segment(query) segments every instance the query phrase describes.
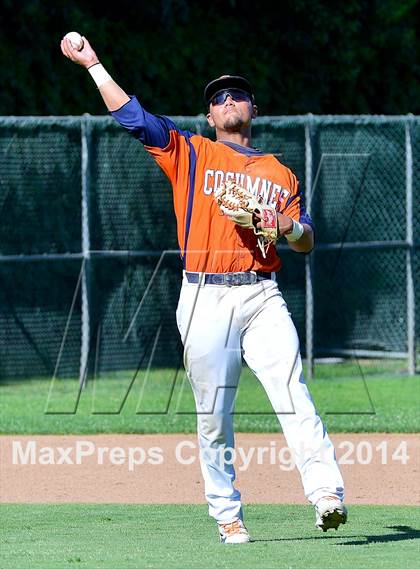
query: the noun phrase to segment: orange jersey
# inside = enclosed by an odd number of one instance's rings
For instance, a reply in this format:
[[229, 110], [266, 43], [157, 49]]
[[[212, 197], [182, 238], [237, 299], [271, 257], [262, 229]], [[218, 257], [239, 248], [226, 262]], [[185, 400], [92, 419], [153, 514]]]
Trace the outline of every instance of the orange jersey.
[[257, 239], [252, 230], [242, 228], [222, 214], [213, 197], [213, 191], [226, 181], [233, 180], [271, 205], [278, 211], [298, 221], [312, 225], [312, 221], [306, 212], [296, 176], [272, 155], [229, 142], [214, 141], [202, 136], [178, 129], [169, 118], [147, 114], [134, 96], [125, 106], [112, 113], [116, 120], [142, 142], [172, 183], [178, 240], [185, 270], [195, 272], [219, 273], [251, 271], [278, 271], [281, 264], [274, 245], [270, 245], [265, 259], [257, 245]]

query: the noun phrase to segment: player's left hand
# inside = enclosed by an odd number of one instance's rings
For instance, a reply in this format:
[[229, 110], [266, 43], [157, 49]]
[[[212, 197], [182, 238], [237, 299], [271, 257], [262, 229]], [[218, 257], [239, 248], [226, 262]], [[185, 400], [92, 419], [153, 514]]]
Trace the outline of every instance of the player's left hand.
[[[293, 220], [288, 216], [278, 213], [277, 216], [278, 235], [283, 236], [293, 230]], [[254, 224], [257, 229], [261, 229], [263, 225], [260, 220], [262, 219], [260, 213], [254, 211]]]

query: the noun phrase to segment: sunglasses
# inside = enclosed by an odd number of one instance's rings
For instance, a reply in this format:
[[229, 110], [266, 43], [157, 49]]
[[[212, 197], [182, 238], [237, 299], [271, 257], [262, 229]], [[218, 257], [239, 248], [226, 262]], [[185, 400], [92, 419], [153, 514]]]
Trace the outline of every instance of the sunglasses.
[[226, 100], [229, 95], [235, 102], [248, 101], [250, 100], [250, 95], [246, 92], [242, 90], [238, 89], [227, 89], [217, 92], [214, 97], [211, 99], [210, 103], [214, 106], [223, 104]]

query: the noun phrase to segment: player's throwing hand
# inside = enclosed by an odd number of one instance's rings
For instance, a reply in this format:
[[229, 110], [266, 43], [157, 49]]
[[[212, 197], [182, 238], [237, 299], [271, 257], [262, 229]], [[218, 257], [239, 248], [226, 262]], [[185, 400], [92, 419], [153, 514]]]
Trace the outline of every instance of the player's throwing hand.
[[69, 59], [75, 63], [84, 67], [88, 68], [97, 63], [99, 63], [99, 59], [86, 38], [82, 35], [83, 43], [83, 47], [80, 51], [72, 45], [71, 41], [67, 37], [63, 37], [60, 45], [62, 53]]

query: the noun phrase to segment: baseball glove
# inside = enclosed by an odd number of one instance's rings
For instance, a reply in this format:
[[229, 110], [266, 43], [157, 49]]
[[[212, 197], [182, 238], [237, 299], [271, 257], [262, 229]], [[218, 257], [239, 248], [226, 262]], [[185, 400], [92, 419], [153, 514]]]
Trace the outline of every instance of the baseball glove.
[[[223, 214], [227, 216], [235, 223], [243, 228], [252, 229], [257, 236], [257, 241], [264, 258], [265, 258], [269, 245], [277, 240], [279, 236], [277, 222], [277, 216], [275, 208], [269, 205], [244, 188], [232, 181], [227, 181], [214, 191], [214, 198]], [[256, 227], [258, 222], [261, 227]]]

